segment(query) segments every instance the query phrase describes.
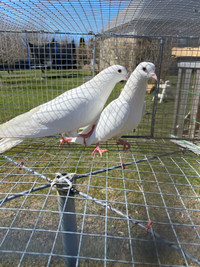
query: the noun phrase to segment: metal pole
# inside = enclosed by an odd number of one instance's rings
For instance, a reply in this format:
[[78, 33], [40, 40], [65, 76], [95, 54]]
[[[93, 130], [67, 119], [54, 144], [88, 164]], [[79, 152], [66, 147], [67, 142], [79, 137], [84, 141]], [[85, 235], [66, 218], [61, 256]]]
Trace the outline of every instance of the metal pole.
[[[65, 258], [66, 266], [69, 267], [75, 267], [77, 258], [76, 257], [78, 253], [78, 248], [77, 227], [75, 209], [75, 204], [74, 195], [71, 191], [71, 188], [72, 184], [70, 181], [73, 177], [76, 174], [72, 174], [68, 173], [66, 174], [57, 174], [56, 178], [54, 181], [54, 183], [58, 192], [58, 207], [59, 207], [61, 223], [62, 237], [64, 253], [67, 257]], [[71, 186], [68, 184], [71, 183]], [[67, 179], [67, 184], [66, 182]]]
[[[59, 68], [61, 66], [60, 59], [60, 54], [62, 57], [61, 51], [59, 56], [59, 54], [57, 44], [57, 42], [54, 38], [55, 44], [56, 56], [57, 62], [56, 63], [56, 67], [58, 64]], [[51, 51], [50, 54], [51, 56]]]
[[160, 40], [160, 46], [158, 62], [158, 70], [157, 74], [158, 80], [156, 84], [154, 100], [153, 107], [152, 117], [151, 128], [151, 138], [155, 137], [154, 136], [155, 120], [157, 107], [157, 103], [159, 90], [160, 77], [161, 73], [161, 68], [163, 57], [163, 52], [164, 42], [162, 38]]
[[94, 35], [93, 51], [93, 78], [95, 75], [95, 65], [96, 51], [96, 35]]
[[28, 62], [28, 66], [30, 70], [31, 68], [30, 59], [29, 50], [29, 46], [27, 38], [26, 39], [26, 46], [27, 50]]

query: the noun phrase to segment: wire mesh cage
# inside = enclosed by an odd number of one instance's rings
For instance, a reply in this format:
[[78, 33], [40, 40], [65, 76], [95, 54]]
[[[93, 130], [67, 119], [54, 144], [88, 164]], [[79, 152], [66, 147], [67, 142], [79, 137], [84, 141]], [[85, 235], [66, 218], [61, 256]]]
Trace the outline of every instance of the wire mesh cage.
[[[123, 134], [123, 138], [129, 142], [128, 150], [112, 139], [101, 143], [108, 151], [101, 156], [91, 154], [96, 145], [64, 144], [59, 148], [60, 137], [58, 132], [33, 138], [27, 138], [11, 149], [0, 154], [0, 211], [1, 215], [0, 228], [0, 266], [200, 266], [200, 201], [199, 146], [200, 133], [199, 122], [200, 57], [199, 0], [160, 0], [136, 0], [96, 1], [92, 0], [46, 1], [41, 0], [1, 1], [0, 36], [0, 133], [4, 123], [15, 117], [54, 99], [65, 92], [89, 82], [102, 71], [113, 65], [123, 66], [130, 74], [141, 62], [148, 61], [154, 63], [158, 80], [149, 79], [145, 91], [145, 102], [142, 119], [138, 126]], [[103, 104], [104, 109], [123, 92], [128, 82], [119, 80]], [[16, 122], [21, 127], [28, 128], [23, 117]]]

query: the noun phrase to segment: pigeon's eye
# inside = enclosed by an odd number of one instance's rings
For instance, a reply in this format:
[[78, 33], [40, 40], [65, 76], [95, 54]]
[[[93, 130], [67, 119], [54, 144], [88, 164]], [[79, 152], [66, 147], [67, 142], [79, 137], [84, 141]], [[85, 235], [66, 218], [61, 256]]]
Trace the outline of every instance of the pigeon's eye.
[[118, 72], [121, 73], [123, 71], [120, 69], [118, 69]]
[[144, 71], [146, 71], [146, 68], [144, 67], [141, 69]]

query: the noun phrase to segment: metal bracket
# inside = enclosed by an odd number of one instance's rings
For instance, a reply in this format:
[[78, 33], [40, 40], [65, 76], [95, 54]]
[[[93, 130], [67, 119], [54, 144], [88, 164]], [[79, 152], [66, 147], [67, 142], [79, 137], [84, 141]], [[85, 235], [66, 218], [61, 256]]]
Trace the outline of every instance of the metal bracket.
[[62, 191], [71, 190], [72, 186], [73, 188], [73, 182], [72, 184], [73, 177], [77, 174], [75, 173], [56, 173], [56, 175], [54, 179], [51, 184], [52, 188], [54, 185], [58, 191]]

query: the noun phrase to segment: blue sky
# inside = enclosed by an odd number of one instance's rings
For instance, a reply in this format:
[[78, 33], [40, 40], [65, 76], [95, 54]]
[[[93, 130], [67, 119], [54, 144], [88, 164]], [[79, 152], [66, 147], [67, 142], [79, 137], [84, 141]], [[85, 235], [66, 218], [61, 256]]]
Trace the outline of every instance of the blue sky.
[[15, 0], [4, 0], [0, 2], [1, 13], [1, 17], [10, 24], [11, 28], [15, 28], [27, 30], [31, 30], [36, 29], [36, 30], [55, 31], [57, 30], [61, 32], [72, 33], [87, 33], [91, 31], [97, 33], [113, 18], [117, 15], [117, 13], [125, 7], [129, 2], [129, 0], [123, 0], [119, 1], [111, 0], [58, 0], [60, 1], [52, 0], [21, 0], [23, 1]]

